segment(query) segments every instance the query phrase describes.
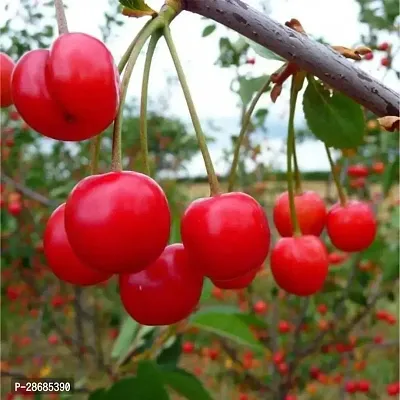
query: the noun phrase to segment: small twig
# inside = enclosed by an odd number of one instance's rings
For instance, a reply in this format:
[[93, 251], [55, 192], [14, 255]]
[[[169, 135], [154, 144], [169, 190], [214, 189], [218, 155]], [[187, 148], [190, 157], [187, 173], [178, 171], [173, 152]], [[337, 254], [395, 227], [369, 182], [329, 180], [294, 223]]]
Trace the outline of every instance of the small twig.
[[1, 177], [1, 181], [7, 184], [8, 185], [12, 185], [15, 189], [31, 199], [36, 201], [48, 207], [52, 207], [53, 208], [57, 207], [60, 203], [55, 202], [25, 186], [22, 184], [15, 181], [11, 178], [4, 174], [2, 174]]
[[68, 33], [68, 26], [64, 7], [63, 0], [54, 0], [54, 2], [56, 13], [56, 18], [58, 27], [59, 35], [60, 35]]

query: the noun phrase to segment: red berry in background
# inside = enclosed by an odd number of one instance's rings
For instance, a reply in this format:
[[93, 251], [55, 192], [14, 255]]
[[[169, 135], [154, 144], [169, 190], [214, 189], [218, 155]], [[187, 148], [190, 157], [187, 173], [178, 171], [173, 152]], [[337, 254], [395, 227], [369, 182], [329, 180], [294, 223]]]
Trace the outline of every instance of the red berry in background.
[[212, 295], [215, 299], [219, 300], [223, 300], [224, 298], [224, 294], [223, 290], [217, 287], [213, 287], [212, 291]]
[[324, 304], [320, 304], [317, 306], [317, 310], [321, 315], [325, 315], [327, 313], [328, 309], [328, 307]]
[[187, 252], [182, 244], [174, 244], [166, 247], [158, 259], [144, 270], [134, 274], [121, 274], [119, 280], [121, 300], [126, 310], [134, 320], [144, 325], [156, 326], [161, 325], [170, 325], [188, 317], [194, 310], [197, 305], [201, 295], [203, 283], [203, 277], [190, 263]]
[[181, 233], [182, 241], [194, 265], [198, 268], [207, 276], [214, 280], [229, 280], [237, 278], [258, 268], [262, 265], [268, 254], [270, 243], [270, 231], [268, 221], [264, 211], [258, 202], [249, 195], [238, 192], [233, 192], [206, 198], [198, 199], [191, 203], [184, 213], [181, 223]]
[[[300, 229], [303, 235], [312, 235], [319, 236], [324, 228], [326, 220], [326, 209], [325, 204], [321, 197], [314, 191], [307, 191], [295, 196], [295, 207]], [[290, 212], [288, 192], [283, 192], [276, 200], [273, 211], [273, 215], [274, 223], [280, 235], [284, 237], [288, 237], [293, 235], [293, 230], [291, 221]]]
[[369, 392], [370, 388], [370, 383], [369, 381], [364, 379], [365, 380], [360, 380], [358, 383], [358, 390], [361, 392], [365, 393]]
[[6, 54], [0, 51], [0, 107], [3, 108], [8, 107], [13, 104], [13, 101], [11, 91], [11, 78], [13, 70], [15, 65], [13, 60]]
[[379, 335], [376, 335], [373, 339], [373, 340], [375, 344], [379, 344], [383, 343], [384, 340], [383, 336]]
[[395, 396], [399, 394], [400, 392], [400, 382], [396, 382], [398, 383], [392, 383], [387, 386], [387, 394], [390, 396]]
[[376, 174], [381, 174], [383, 173], [385, 168], [385, 164], [382, 162], [376, 162], [372, 165], [371, 170]]
[[217, 287], [221, 289], [230, 290], [236, 290], [243, 289], [249, 286], [252, 282], [256, 276], [258, 272], [258, 267], [256, 270], [250, 271], [242, 276], [240, 276], [231, 280], [226, 280], [220, 281], [216, 280], [212, 280], [213, 284]]
[[89, 266], [104, 272], [117, 273], [140, 272], [159, 257], [168, 243], [170, 230], [170, 212], [166, 197], [160, 186], [152, 179], [145, 175], [130, 171], [122, 171], [90, 176], [78, 183], [72, 191], [67, 200], [65, 210], [65, 227], [69, 241], [74, 252], [82, 261]]
[[194, 352], [195, 347], [193, 343], [188, 341], [182, 344], [182, 352], [186, 354], [190, 354]]
[[350, 177], [356, 178], [363, 177], [367, 177], [369, 173], [368, 169], [365, 165], [359, 164], [355, 164], [357, 165], [352, 165], [348, 167], [347, 171], [347, 175]]
[[52, 345], [54, 345], [58, 344], [59, 340], [58, 336], [55, 334], [53, 334], [48, 337], [48, 343]]
[[13, 100], [17, 110], [30, 127], [43, 135], [54, 139], [66, 141], [78, 141], [90, 138], [100, 133], [110, 125], [115, 118], [119, 102], [119, 76], [112, 55], [103, 43], [92, 36], [82, 33], [69, 33], [60, 36], [55, 40], [50, 50], [40, 49], [30, 51], [21, 57], [15, 67], [11, 83]]
[[277, 365], [283, 362], [285, 358], [285, 356], [283, 352], [281, 351], [277, 351], [273, 356], [273, 362]]
[[315, 236], [308, 235], [306, 236], [287, 238], [281, 238], [276, 244], [271, 253], [271, 270], [274, 278], [278, 286], [289, 293], [301, 296], [307, 296], [315, 293], [323, 287], [328, 271], [328, 257], [326, 249], [321, 240]]
[[247, 394], [243, 393], [242, 392], [239, 396], [239, 400], [249, 400], [249, 396]]
[[373, 53], [374, 52], [370, 52], [366, 54], [365, 53], [364, 58], [366, 60], [372, 60], [374, 56]]
[[211, 349], [213, 348], [209, 349], [208, 355], [211, 360], [216, 360], [219, 356], [219, 350], [217, 349]]
[[383, 51], [387, 51], [389, 47], [389, 43], [387, 42], [381, 42], [383, 43], [379, 44], [377, 48], [379, 49], [377, 50]]
[[351, 179], [349, 183], [349, 184], [351, 188], [356, 189], [364, 188], [366, 184], [366, 179], [362, 177], [358, 177], [360, 178]]
[[278, 326], [278, 331], [283, 334], [287, 333], [291, 331], [291, 325], [286, 321], [279, 321]]
[[8, 114], [10, 119], [14, 121], [18, 121], [21, 118], [19, 113], [17, 111], [13, 110], [11, 112], [10, 110]]
[[352, 381], [349, 381], [345, 383], [345, 391], [348, 393], [353, 394], [351, 393], [356, 393], [358, 389], [358, 387], [357, 383]]
[[17, 216], [21, 213], [22, 209], [22, 203], [19, 201], [13, 201], [8, 204], [8, 212], [12, 215], [16, 217]]
[[355, 200], [347, 202], [344, 206], [338, 203], [333, 206], [328, 212], [327, 225], [327, 231], [330, 239], [333, 245], [340, 250], [347, 252], [356, 252], [361, 251], [369, 247], [375, 239], [377, 229], [377, 225], [375, 217], [370, 207], [367, 203]]
[[66, 301], [65, 300], [62, 296], [58, 295], [56, 295], [51, 299], [51, 303], [54, 308], [58, 308], [64, 305]]
[[387, 57], [383, 57], [381, 60], [381, 65], [385, 67], [389, 67], [391, 63], [390, 59]]
[[76, 256], [71, 247], [66, 234], [64, 221], [65, 211], [65, 202], [55, 210], [50, 217], [47, 223], [43, 238], [44, 251], [48, 264], [52, 271], [59, 279], [72, 284], [82, 286], [94, 285], [109, 279], [113, 275], [107, 272], [104, 272], [91, 268], [86, 265]]
[[311, 366], [310, 371], [310, 377], [314, 379], [317, 379], [321, 372], [319, 368], [315, 366]]
[[254, 65], [256, 61], [254, 57], [252, 58], [248, 58], [246, 61], [247, 64]]
[[329, 265], [338, 265], [343, 263], [348, 257], [348, 255], [344, 253], [332, 252], [328, 254]]
[[262, 300], [260, 300], [256, 302], [253, 307], [255, 313], [261, 315], [266, 313], [268, 308], [267, 304]]
[[288, 365], [284, 362], [281, 363], [277, 365], [278, 372], [282, 375], [286, 375], [288, 372]]

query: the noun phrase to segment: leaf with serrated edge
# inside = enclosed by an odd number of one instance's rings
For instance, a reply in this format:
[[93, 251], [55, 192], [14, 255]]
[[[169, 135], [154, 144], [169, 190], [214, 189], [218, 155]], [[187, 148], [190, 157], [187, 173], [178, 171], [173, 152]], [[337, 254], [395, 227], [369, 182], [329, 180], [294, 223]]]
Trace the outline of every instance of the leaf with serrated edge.
[[309, 82], [303, 97], [303, 109], [306, 121], [310, 129], [317, 138], [324, 142], [327, 146], [341, 149], [344, 148], [355, 148], [362, 144], [364, 140], [365, 125], [364, 116], [361, 106], [348, 97], [338, 92], [331, 93], [313, 78], [309, 78]]

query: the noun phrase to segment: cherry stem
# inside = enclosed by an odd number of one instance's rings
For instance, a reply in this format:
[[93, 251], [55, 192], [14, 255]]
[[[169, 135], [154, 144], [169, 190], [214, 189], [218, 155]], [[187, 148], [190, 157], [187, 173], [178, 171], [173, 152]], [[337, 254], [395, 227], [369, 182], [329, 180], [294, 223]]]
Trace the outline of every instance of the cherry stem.
[[336, 171], [334, 163], [328, 146], [325, 143], [325, 147], [327, 155], [331, 169], [332, 174], [338, 194], [340, 203], [343, 206], [347, 205], [346, 204], [346, 197], [342, 184], [340, 183], [340, 179]]
[[113, 132], [112, 155], [112, 171], [118, 171], [122, 170], [122, 161], [121, 138], [124, 105], [131, 76], [136, 62], [143, 47], [150, 36], [158, 29], [164, 26], [164, 19], [159, 16], [154, 19], [139, 33], [135, 44], [129, 57], [120, 87], [120, 103], [116, 119], [115, 119]]
[[[296, 148], [296, 144], [295, 135], [293, 135], [292, 151], [293, 153], [294, 170], [295, 180], [295, 191], [296, 195], [298, 195], [302, 194], [302, 188], [300, 172], [298, 165], [297, 153]], [[297, 90], [296, 93], [298, 93]]]
[[220, 187], [208, 148], [205, 136], [202, 130], [200, 122], [191, 96], [187, 81], [172, 38], [171, 32], [168, 26], [164, 26], [164, 36], [174, 63], [176, 70], [186, 101], [194, 128], [195, 130], [198, 143], [204, 161], [210, 188], [210, 195], [213, 196], [220, 194]]
[[100, 149], [101, 142], [102, 136], [103, 135], [99, 134], [91, 140], [90, 145], [91, 158], [90, 169], [90, 174], [92, 175], [97, 174], [98, 170], [98, 165]]
[[150, 176], [150, 167], [148, 149], [147, 119], [148, 88], [149, 82], [150, 73], [151, 65], [154, 54], [157, 44], [159, 40], [162, 35], [162, 31], [155, 31], [152, 36], [147, 50], [143, 76], [141, 96], [140, 111], [140, 141], [141, 149], [143, 160], [143, 165], [145, 173]]
[[143, 32], [153, 20], [149, 20], [141, 29], [138, 33], [125, 52], [122, 57], [118, 65], [118, 70], [120, 74], [122, 73], [127, 63], [132, 52]]
[[243, 118], [242, 125], [238, 138], [235, 145], [234, 154], [228, 180], [228, 192], [232, 191], [234, 187], [237, 174], [237, 169], [240, 157], [240, 150], [246, 136], [251, 121], [251, 117], [254, 111], [257, 104], [261, 97], [267, 90], [271, 82], [271, 77], [269, 77], [265, 83], [261, 87], [256, 94]]
[[298, 92], [296, 86], [295, 82], [295, 78], [293, 76], [291, 84], [290, 107], [289, 120], [288, 124], [287, 147], [287, 179], [289, 200], [289, 204], [291, 220], [293, 228], [294, 236], [298, 236], [301, 234], [295, 208], [295, 196], [293, 182], [292, 161], [295, 138], [294, 121], [296, 104]]
[[56, 13], [56, 18], [58, 27], [59, 35], [65, 34], [69, 32], [68, 27], [63, 0], [54, 0], [54, 4]]

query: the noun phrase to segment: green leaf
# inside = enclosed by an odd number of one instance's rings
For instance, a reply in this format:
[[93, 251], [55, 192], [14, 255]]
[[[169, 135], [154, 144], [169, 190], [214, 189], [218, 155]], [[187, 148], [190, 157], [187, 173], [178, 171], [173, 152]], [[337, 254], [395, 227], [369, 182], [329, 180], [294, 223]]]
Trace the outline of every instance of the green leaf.
[[303, 107], [305, 118], [310, 129], [317, 138], [324, 142], [327, 146], [337, 148], [353, 148], [357, 147], [363, 143], [364, 129], [364, 115], [361, 106], [348, 97], [336, 91], [332, 94], [313, 78], [311, 78], [305, 91], [303, 99]]
[[212, 398], [203, 385], [196, 377], [181, 369], [176, 369], [172, 371], [167, 370], [162, 372], [162, 378], [165, 384], [169, 385], [170, 387], [182, 396], [189, 400], [212, 400]]
[[381, 261], [382, 249], [386, 247], [386, 244], [382, 238], [378, 236], [374, 241], [366, 250], [361, 253], [362, 257], [363, 260], [367, 260], [375, 263]]
[[134, 17], [151, 16], [157, 14], [155, 10], [154, 10], [146, 4], [144, 0], [119, 0], [119, 3], [123, 6], [122, 13], [124, 16]]
[[396, 158], [393, 162], [386, 166], [386, 168], [382, 178], [382, 187], [385, 198], [386, 197], [390, 191], [394, 184], [396, 184], [398, 180], [399, 170], [399, 166], [400, 158], [398, 154]]
[[153, 361], [142, 361], [139, 363], [137, 375], [138, 382], [140, 382], [135, 389], [135, 395], [138, 399], [143, 400], [169, 400], [169, 396], [164, 386], [161, 375], [161, 372], [157, 366]]
[[355, 284], [353, 284], [349, 293], [349, 299], [353, 302], [360, 305], [365, 306], [367, 305], [367, 299], [364, 293], [364, 287], [359, 284], [358, 282]]
[[216, 24], [212, 24], [207, 26], [206, 26], [203, 31], [202, 33], [202, 37], [206, 37], [213, 33], [216, 29]]
[[102, 400], [106, 398], [107, 390], [103, 388], [101, 388], [96, 390], [89, 395], [88, 400]]
[[273, 60], [285, 62], [286, 60], [282, 57], [277, 54], [246, 37], [243, 36], [244, 39], [257, 54], [262, 57], [269, 60]]
[[201, 297], [200, 302], [204, 302], [210, 299], [211, 298], [213, 286], [214, 286], [211, 280], [205, 277], [204, 282]]
[[181, 355], [182, 337], [181, 335], [178, 336], [172, 339], [174, 339], [174, 340], [170, 346], [164, 348], [157, 358], [156, 362], [159, 365], [176, 367], [179, 361]]
[[247, 106], [250, 102], [253, 96], [263, 85], [267, 80], [269, 76], [266, 75], [254, 78], [239, 77], [238, 82], [239, 80], [239, 89], [238, 93], [241, 99], [244, 106]]
[[138, 323], [128, 316], [127, 315], [123, 321], [120, 332], [113, 345], [111, 356], [114, 359], [119, 359], [123, 354], [127, 352], [131, 344], [136, 332], [138, 327]]
[[203, 330], [214, 333], [220, 336], [228, 338], [241, 345], [252, 347], [259, 350], [263, 349], [262, 345], [256, 340], [248, 325], [241, 320], [239, 316], [235, 314], [231, 307], [225, 310], [221, 309], [212, 309], [210, 306], [210, 309], [201, 311], [193, 314], [189, 320], [190, 324]]
[[400, 263], [399, 256], [399, 246], [397, 246], [392, 250], [387, 248], [386, 252], [382, 255], [381, 263], [383, 271], [383, 277], [382, 275], [383, 282], [388, 282], [393, 281], [399, 278], [399, 261]]

